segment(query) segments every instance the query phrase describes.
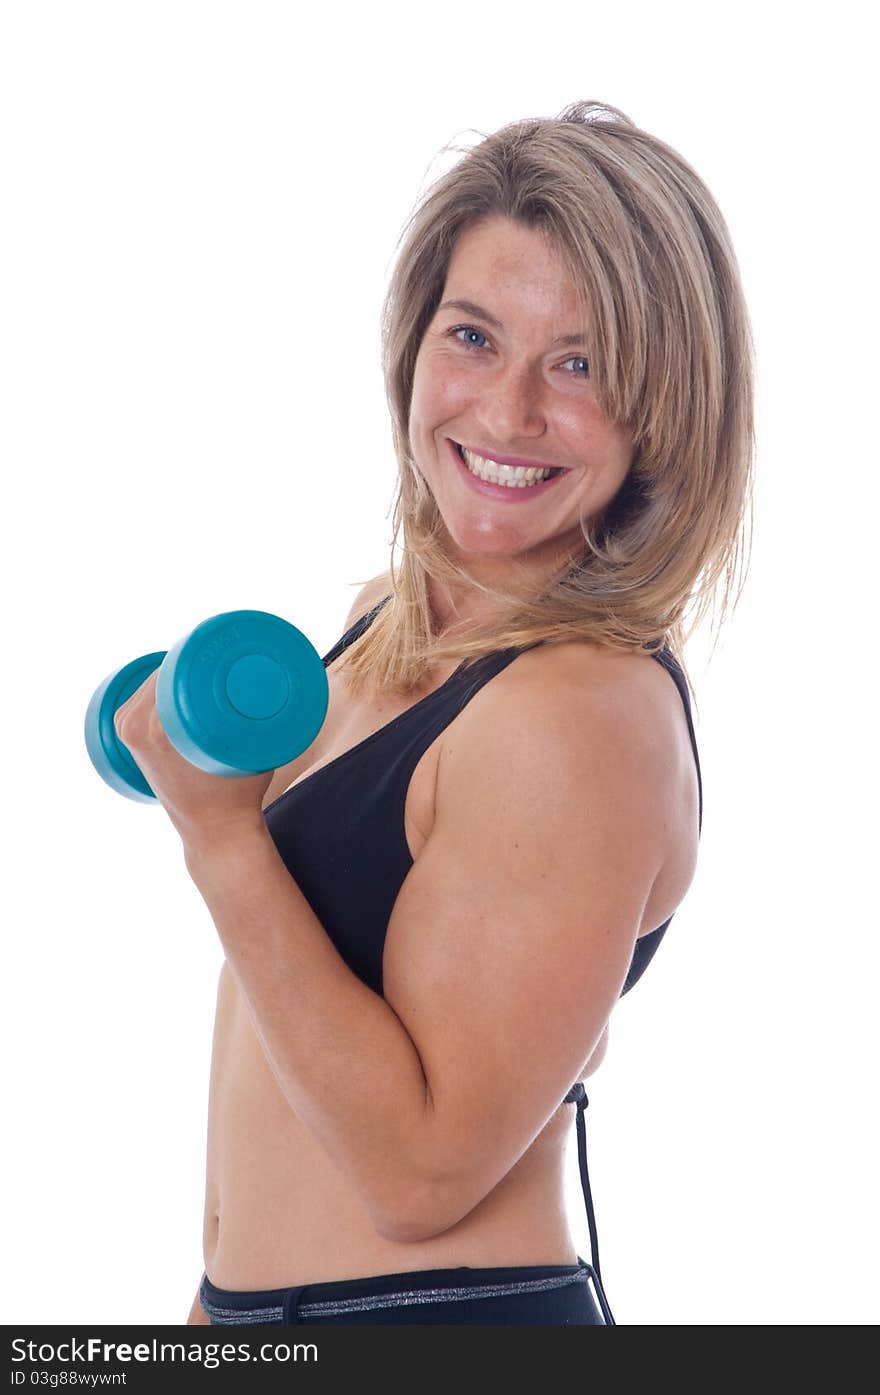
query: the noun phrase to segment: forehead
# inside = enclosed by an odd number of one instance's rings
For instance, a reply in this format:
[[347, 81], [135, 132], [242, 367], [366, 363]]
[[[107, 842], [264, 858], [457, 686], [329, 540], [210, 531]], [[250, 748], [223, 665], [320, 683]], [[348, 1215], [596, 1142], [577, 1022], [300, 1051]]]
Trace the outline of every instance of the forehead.
[[[572, 328], [577, 328], [580, 318], [578, 288], [559, 253], [546, 234], [504, 217], [492, 217], [468, 228], [458, 237], [448, 266], [443, 298], [460, 297], [478, 301], [497, 315], [506, 307], [511, 315], [520, 309], [530, 314], [548, 317], [569, 316]], [[499, 299], [491, 305], [485, 304], [487, 294]]]

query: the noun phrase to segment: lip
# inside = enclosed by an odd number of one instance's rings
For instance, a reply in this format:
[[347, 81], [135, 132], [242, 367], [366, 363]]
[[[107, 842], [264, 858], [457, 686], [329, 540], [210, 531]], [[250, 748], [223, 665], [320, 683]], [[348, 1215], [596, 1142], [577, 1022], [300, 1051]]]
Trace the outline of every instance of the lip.
[[[469, 471], [460, 454], [457, 443], [450, 438], [447, 438], [452, 457], [464, 481], [472, 490], [491, 499], [495, 499], [510, 505], [532, 501], [538, 496], [555, 486], [567, 471], [563, 470], [562, 474], [556, 475], [540, 483], [523, 488], [498, 485], [480, 479]], [[539, 466], [535, 468], [559, 468], [553, 467]], [[506, 460], [498, 463], [511, 463]]]
[[488, 459], [500, 464], [504, 464], [514, 467], [562, 470], [567, 473], [566, 467], [560, 467], [550, 462], [534, 460], [518, 457], [511, 457], [499, 454], [493, 451], [468, 445], [463, 443], [453, 442], [456, 446], [460, 445], [472, 454], [477, 455], [484, 459]]

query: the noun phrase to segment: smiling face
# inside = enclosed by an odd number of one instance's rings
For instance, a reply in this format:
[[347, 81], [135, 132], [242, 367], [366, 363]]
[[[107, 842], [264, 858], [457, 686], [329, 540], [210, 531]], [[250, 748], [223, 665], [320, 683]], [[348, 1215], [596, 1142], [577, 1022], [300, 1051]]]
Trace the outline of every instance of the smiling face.
[[[633, 453], [629, 434], [603, 417], [590, 378], [575, 283], [544, 234], [504, 217], [494, 216], [464, 231], [454, 249], [439, 306], [426, 330], [416, 360], [409, 426], [412, 455], [430, 488], [448, 532], [452, 555], [476, 575], [501, 578], [505, 557], [534, 562], [537, 579], [551, 572], [560, 559], [584, 554], [579, 516], [592, 517], [614, 497], [629, 469]], [[560, 469], [562, 473], [537, 484], [519, 470], [486, 468], [473, 458]], [[461, 445], [469, 464], [498, 483], [477, 478], [462, 460]]]

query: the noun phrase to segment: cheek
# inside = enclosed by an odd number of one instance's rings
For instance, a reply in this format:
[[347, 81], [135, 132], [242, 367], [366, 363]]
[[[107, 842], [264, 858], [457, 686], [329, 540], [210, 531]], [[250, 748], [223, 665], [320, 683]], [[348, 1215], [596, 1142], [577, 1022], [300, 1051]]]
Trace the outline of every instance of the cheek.
[[594, 448], [604, 446], [613, 430], [601, 412], [596, 403], [587, 398], [579, 401], [563, 401], [558, 404], [555, 415], [557, 426], [572, 439], [579, 440]]
[[417, 363], [414, 379], [411, 412], [414, 424], [429, 431], [450, 418], [469, 400], [468, 374], [462, 371], [461, 366], [436, 356]]
[[563, 436], [574, 445], [575, 454], [581, 453], [596, 464], [611, 464], [628, 466], [632, 453], [631, 437], [624, 429], [608, 421], [595, 403], [584, 403], [570, 412], [563, 411], [557, 418], [557, 424]]

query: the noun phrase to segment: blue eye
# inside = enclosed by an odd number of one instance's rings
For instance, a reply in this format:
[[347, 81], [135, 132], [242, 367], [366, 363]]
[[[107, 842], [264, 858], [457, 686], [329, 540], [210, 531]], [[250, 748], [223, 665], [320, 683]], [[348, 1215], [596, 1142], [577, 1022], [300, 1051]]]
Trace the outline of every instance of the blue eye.
[[[452, 330], [452, 335], [457, 336], [462, 333], [475, 335], [484, 340], [486, 339], [486, 336], [471, 326], [461, 326]], [[462, 340], [458, 342], [463, 343], [466, 348], [475, 349], [482, 346], [466, 342]]]
[[566, 361], [570, 363], [572, 362], [579, 363], [584, 365], [584, 375], [589, 377], [589, 361], [584, 357], [576, 357]]

